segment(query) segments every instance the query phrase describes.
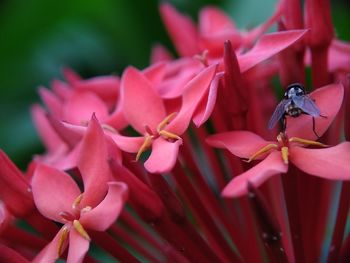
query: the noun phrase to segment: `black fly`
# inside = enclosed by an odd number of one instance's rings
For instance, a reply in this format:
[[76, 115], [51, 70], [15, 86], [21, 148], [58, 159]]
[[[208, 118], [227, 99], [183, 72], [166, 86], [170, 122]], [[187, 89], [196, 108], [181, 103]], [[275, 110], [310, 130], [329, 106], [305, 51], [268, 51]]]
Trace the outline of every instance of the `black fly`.
[[297, 117], [303, 114], [311, 115], [313, 122], [313, 131], [315, 135], [319, 138], [316, 132], [315, 127], [315, 117], [326, 117], [321, 115], [319, 109], [315, 103], [306, 93], [303, 84], [295, 83], [288, 86], [286, 91], [284, 95], [284, 99], [278, 104], [268, 123], [268, 128], [271, 129], [275, 126], [278, 121], [282, 118], [282, 131], [284, 132], [286, 128], [287, 122], [286, 116]]

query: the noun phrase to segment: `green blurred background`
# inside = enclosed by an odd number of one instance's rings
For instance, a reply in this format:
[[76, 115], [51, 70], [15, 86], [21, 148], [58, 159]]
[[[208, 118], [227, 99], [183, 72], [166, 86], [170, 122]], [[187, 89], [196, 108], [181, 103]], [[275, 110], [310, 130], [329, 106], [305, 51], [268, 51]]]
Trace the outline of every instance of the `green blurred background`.
[[[37, 87], [41, 85], [48, 87], [52, 78], [62, 78], [61, 69], [65, 66], [70, 67], [86, 78], [98, 75], [115, 73], [120, 74], [125, 66], [130, 64], [140, 68], [147, 66], [152, 45], [156, 43], [162, 43], [173, 51], [171, 43], [163, 26], [158, 11], [160, 1], [152, 0], [62, 0], [58, 1], [46, 0], [1, 0], [0, 5], [0, 147], [23, 169], [33, 154], [43, 152], [42, 147], [32, 124], [29, 110], [32, 103], [39, 102]], [[225, 10], [236, 22], [240, 28], [251, 27], [261, 22], [272, 14], [276, 0], [171, 0], [170, 2], [183, 12], [188, 14], [196, 21], [198, 12], [201, 7], [210, 4], [218, 6]], [[332, 1], [333, 9], [333, 16], [338, 37], [350, 41], [350, 6], [348, 0]]]

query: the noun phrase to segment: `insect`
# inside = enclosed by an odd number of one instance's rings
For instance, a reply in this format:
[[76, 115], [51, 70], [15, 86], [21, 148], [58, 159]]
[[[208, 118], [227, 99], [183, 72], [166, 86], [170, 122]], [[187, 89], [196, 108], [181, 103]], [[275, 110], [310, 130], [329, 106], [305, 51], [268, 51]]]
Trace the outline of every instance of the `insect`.
[[311, 115], [313, 122], [313, 131], [315, 135], [319, 138], [318, 134], [316, 133], [315, 126], [315, 117], [326, 117], [321, 115], [319, 109], [313, 100], [306, 93], [304, 88], [302, 84], [298, 83], [295, 83], [288, 86], [286, 91], [284, 95], [284, 99], [278, 104], [268, 123], [268, 128], [271, 129], [275, 126], [278, 121], [282, 118], [282, 129], [283, 133], [286, 129], [287, 121], [287, 115], [295, 118], [303, 114]]

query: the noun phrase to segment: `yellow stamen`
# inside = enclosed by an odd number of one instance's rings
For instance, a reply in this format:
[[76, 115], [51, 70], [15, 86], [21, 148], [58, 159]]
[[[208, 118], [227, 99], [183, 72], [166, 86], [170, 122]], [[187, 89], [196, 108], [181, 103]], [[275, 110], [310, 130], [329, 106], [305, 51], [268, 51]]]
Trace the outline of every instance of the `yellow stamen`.
[[182, 138], [177, 135], [173, 133], [169, 132], [165, 130], [161, 130], [160, 132], [159, 130], [159, 135], [160, 135], [166, 138], [167, 139], [175, 139], [179, 140]]
[[300, 143], [304, 145], [311, 146], [309, 145], [323, 147], [327, 147], [329, 146], [322, 143], [316, 141], [308, 140], [296, 137], [293, 137], [289, 139], [289, 142], [296, 142]]
[[83, 197], [83, 194], [80, 194], [73, 202], [72, 207], [73, 209], [77, 209]]
[[165, 119], [160, 122], [157, 127], [157, 131], [158, 133], [166, 127], [166, 125], [168, 125], [169, 124], [171, 120], [173, 120], [177, 113], [178, 112], [174, 112], [172, 113], [166, 117], [165, 118]]
[[90, 241], [91, 240], [88, 234], [85, 230], [84, 228], [78, 220], [74, 220], [73, 223], [74, 228], [75, 228], [80, 235], [84, 238]]
[[289, 151], [288, 147], [285, 146], [281, 148], [281, 150], [282, 158], [285, 164], [288, 164], [289, 160], [288, 162]]
[[146, 135], [143, 143], [138, 151], [138, 152], [136, 156], [136, 161], [138, 161], [142, 153], [146, 151], [148, 149], [149, 149], [152, 144], [152, 143], [154, 136], [150, 135]]
[[69, 230], [67, 226], [64, 226], [61, 231], [61, 233], [58, 241], [58, 245], [57, 252], [59, 258], [63, 252], [63, 247], [68, 236]]
[[246, 162], [248, 162], [248, 163], [255, 159], [259, 156], [267, 152], [272, 149], [277, 149], [278, 147], [278, 145], [276, 144], [269, 144], [265, 146], [259, 150], [250, 157], [249, 158]]
[[201, 54], [194, 55], [193, 58], [199, 60], [203, 65], [207, 67], [208, 65], [207, 57], [209, 52], [208, 50], [204, 50]]

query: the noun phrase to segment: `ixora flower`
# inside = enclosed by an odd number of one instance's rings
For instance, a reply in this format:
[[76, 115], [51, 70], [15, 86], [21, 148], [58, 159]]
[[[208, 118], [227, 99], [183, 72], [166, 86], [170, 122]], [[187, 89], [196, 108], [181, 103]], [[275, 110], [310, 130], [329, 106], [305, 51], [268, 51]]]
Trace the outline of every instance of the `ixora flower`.
[[89, 247], [90, 236], [86, 230], [104, 231], [114, 222], [120, 213], [126, 200], [128, 192], [127, 186], [123, 183], [119, 182], [112, 182], [112, 177], [108, 162], [108, 158], [107, 145], [103, 131], [96, 118], [93, 116], [85, 133], [81, 143], [80, 151], [76, 165], [80, 172], [84, 187], [83, 194], [76, 183], [71, 176], [64, 172], [44, 164], [38, 164], [32, 178], [31, 186], [34, 202], [41, 214], [50, 219], [63, 224], [61, 229], [54, 238], [39, 254], [33, 262], [54, 262], [64, 251], [69, 241], [69, 249], [67, 262], [81, 262]]
[[197, 105], [204, 95], [206, 90], [214, 76], [216, 69], [216, 64], [204, 69], [193, 79], [188, 83], [183, 95], [181, 104], [174, 109], [170, 107], [166, 107], [166, 103], [156, 92], [150, 81], [140, 72], [134, 68], [130, 67], [124, 72], [121, 85], [123, 109], [125, 117], [132, 127], [138, 132], [144, 136], [140, 137], [128, 137], [116, 134], [110, 133], [109, 134], [120, 148], [126, 152], [137, 153], [136, 160], [140, 158], [141, 154], [152, 147], [151, 155], [145, 163], [145, 168], [152, 173], [161, 173], [170, 171], [174, 165], [177, 157], [179, 147], [182, 143], [181, 135], [185, 132], [191, 120]]
[[[165, 25], [174, 44], [178, 52], [182, 56], [193, 56], [199, 54], [206, 54], [202, 52], [207, 51], [210, 57], [218, 57], [222, 56], [222, 44], [227, 40], [231, 41], [235, 49], [250, 47], [258, 37], [265, 32], [280, 18], [283, 5], [279, 4], [276, 9], [274, 14], [263, 24], [248, 32], [239, 31], [236, 27], [235, 22], [223, 12], [213, 6], [209, 6], [202, 9], [199, 16], [198, 29], [190, 18], [180, 13], [173, 7], [169, 4], [165, 3], [160, 6], [160, 12]], [[180, 26], [182, 30], [178, 30]]]
[[[246, 159], [249, 162], [256, 159], [264, 158], [259, 164], [232, 179], [228, 185], [223, 190], [222, 195], [228, 197], [236, 197], [247, 193], [249, 183], [257, 187], [274, 175], [287, 172], [289, 162], [291, 162], [300, 169], [308, 174], [328, 179], [339, 180], [350, 180], [350, 167], [347, 165], [350, 161], [350, 142], [344, 142], [334, 147], [324, 148], [326, 145], [309, 139], [314, 139], [315, 135], [312, 130], [310, 116], [304, 116], [300, 120], [296, 118], [290, 121], [285, 133], [280, 133], [277, 137], [277, 142], [270, 141], [266, 141], [258, 135], [248, 131], [233, 131], [214, 135], [207, 138], [207, 142], [214, 147], [225, 148], [238, 157]], [[311, 95], [327, 118], [320, 118], [316, 120], [316, 127], [321, 135], [326, 131], [336, 115], [341, 105], [343, 94], [343, 87], [339, 84], [331, 84], [315, 91]], [[321, 149], [315, 149], [303, 148], [306, 146], [321, 147]]]
[[[82, 262], [85, 255], [89, 247], [90, 237], [87, 230], [104, 231], [116, 220], [122, 209], [127, 196], [127, 187], [124, 183], [114, 182], [108, 183], [108, 190], [103, 200], [99, 202], [98, 194], [92, 193], [87, 190], [81, 193], [79, 187], [69, 175], [56, 169], [39, 163], [32, 181], [32, 188], [34, 201], [39, 211], [46, 217], [50, 219], [63, 224], [63, 226], [54, 238], [38, 255], [33, 262], [53, 262], [60, 257], [69, 243], [69, 249], [67, 262]], [[84, 201], [88, 196], [90, 197], [90, 201]], [[95, 195], [96, 199], [92, 199], [91, 195]]]

